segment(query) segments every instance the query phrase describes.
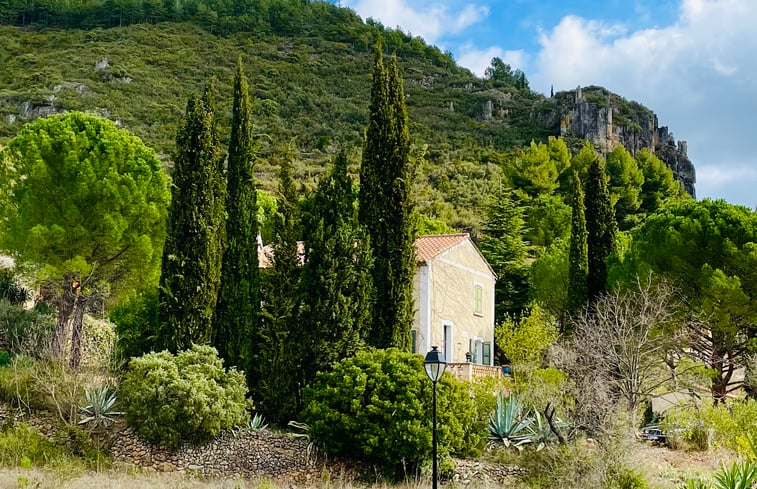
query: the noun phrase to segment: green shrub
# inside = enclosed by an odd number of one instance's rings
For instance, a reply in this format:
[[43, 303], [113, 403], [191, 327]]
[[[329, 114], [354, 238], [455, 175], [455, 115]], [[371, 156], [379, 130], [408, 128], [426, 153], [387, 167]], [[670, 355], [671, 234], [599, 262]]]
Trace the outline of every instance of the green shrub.
[[29, 310], [14, 305], [5, 299], [0, 299], [0, 330], [5, 336], [10, 353], [31, 355], [40, 358], [46, 353], [51, 342], [55, 327], [55, 316], [44, 311], [35, 309]]
[[0, 400], [7, 402], [16, 407], [24, 408], [33, 407], [38, 407], [34, 403], [37, 398], [35, 391], [34, 372], [35, 360], [22, 354], [13, 358], [11, 364], [0, 368]]
[[195, 346], [174, 356], [166, 351], [148, 354], [132, 359], [121, 386], [121, 399], [125, 408], [127, 421], [148, 440], [174, 449], [184, 442], [201, 442], [212, 438], [222, 430], [245, 424], [250, 419], [246, 407], [246, 388], [244, 375], [233, 368], [225, 371], [215, 349], [210, 346]]
[[136, 297], [115, 307], [110, 313], [109, 318], [116, 326], [116, 332], [118, 336], [117, 347], [119, 354], [126, 359], [142, 355], [154, 349], [155, 336], [158, 324], [158, 289], [151, 289], [141, 293]]
[[[328, 453], [362, 458], [389, 476], [401, 476], [407, 468], [415, 472], [431, 454], [432, 420], [432, 384], [425, 373], [421, 356], [389, 349], [361, 351], [356, 356], [337, 363], [332, 371], [319, 373], [314, 383], [305, 390], [303, 419], [310, 427], [310, 437]], [[439, 447], [441, 453], [472, 455], [481, 452], [485, 439], [485, 424], [478, 420], [469, 392], [450, 375], [446, 373], [438, 384], [438, 425]]]
[[23, 423], [0, 430], [0, 463], [4, 466], [20, 466], [23, 461], [26, 465], [41, 466], [62, 464], [70, 458], [64, 448], [50, 441], [33, 428]]

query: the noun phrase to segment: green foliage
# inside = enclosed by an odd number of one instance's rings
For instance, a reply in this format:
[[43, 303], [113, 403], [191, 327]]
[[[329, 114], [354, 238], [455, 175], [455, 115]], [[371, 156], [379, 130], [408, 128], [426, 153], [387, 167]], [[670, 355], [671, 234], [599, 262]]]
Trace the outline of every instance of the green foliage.
[[385, 69], [380, 41], [376, 44], [368, 125], [360, 170], [359, 217], [369, 236], [373, 254], [373, 284], [375, 288], [375, 297], [371, 331], [367, 338], [372, 346], [383, 348], [392, 346], [405, 350], [410, 349], [410, 329], [413, 319], [413, 278], [415, 271], [414, 240], [415, 230], [412, 189], [415, 172], [410, 156], [409, 126], [403, 83], [394, 55]]
[[79, 409], [81, 418], [79, 424], [86, 425], [94, 429], [107, 426], [115, 422], [117, 416], [124, 413], [115, 410], [117, 399], [116, 393], [107, 385], [102, 385], [92, 389], [88, 389], [84, 392], [87, 404]]
[[[384, 472], [395, 477], [403, 474], [403, 467], [414, 471], [431, 454], [431, 419], [432, 385], [425, 374], [422, 356], [389, 349], [361, 351], [354, 357], [342, 361], [335, 365], [333, 371], [319, 374], [315, 382], [305, 390], [305, 408], [301, 416], [310, 427], [310, 437], [322, 446], [327, 453], [361, 458], [375, 465]], [[439, 445], [441, 453], [473, 455], [480, 452], [483, 444], [485, 425], [474, 418], [475, 412], [468, 390], [446, 374], [438, 384]]]
[[79, 281], [83, 294], [90, 289], [105, 290], [111, 299], [117, 298], [118, 294], [155, 281], [165, 233], [164, 223], [169, 196], [166, 179], [155, 154], [138, 139], [109, 120], [73, 111], [67, 114], [37, 120], [27, 125], [8, 145], [8, 156], [12, 164], [3, 175], [2, 185], [12, 196], [15, 208], [3, 230], [3, 245], [24, 263], [39, 266], [38, 278], [44, 281], [58, 280], [69, 274]]
[[527, 300], [527, 277], [528, 269], [526, 265], [527, 247], [523, 237], [524, 227], [523, 210], [514, 199], [511, 191], [504, 189], [491, 197], [482, 231], [482, 235], [479, 239], [477, 245], [497, 275], [498, 279], [495, 285], [495, 321], [501, 321], [509, 315], [517, 315], [522, 312]]
[[32, 291], [20, 285], [17, 278], [10, 269], [0, 269], [0, 298], [8, 301], [13, 305], [21, 305], [28, 301], [32, 298]]
[[567, 300], [569, 289], [569, 240], [561, 238], [545, 249], [542, 254], [529, 268], [529, 298], [537, 303], [543, 309], [559, 320], [560, 324], [565, 324], [567, 310]]
[[505, 355], [515, 366], [527, 370], [531, 370], [540, 363], [546, 349], [558, 339], [558, 332], [556, 328], [554, 318], [537, 305], [533, 305], [528, 314], [517, 320], [508, 318], [495, 328], [495, 342]]
[[746, 456], [753, 456], [753, 448], [751, 440], [757, 439], [757, 428], [754, 424], [754, 420], [757, 415], [757, 401], [750, 399], [731, 401], [727, 404], [721, 403], [715, 404], [710, 400], [703, 399], [698, 406], [687, 406], [674, 408], [666, 412], [666, 417], [662, 424], [663, 429], [680, 433], [686, 445], [691, 448], [699, 450], [706, 450], [712, 447], [726, 447]]
[[0, 463], [4, 466], [16, 467], [26, 465], [28, 469], [34, 466], [56, 468], [54, 467], [70, 466], [77, 463], [66, 452], [65, 448], [50, 441], [38, 431], [24, 423], [0, 429]]
[[616, 242], [617, 226], [608, 188], [608, 181], [604, 162], [596, 153], [589, 166], [586, 183], [585, 214], [586, 221], [588, 260], [587, 287], [588, 300], [593, 301], [606, 290], [607, 274], [607, 259], [616, 251]]
[[33, 355], [37, 357], [44, 356], [49, 350], [55, 326], [55, 319], [53, 315], [36, 309], [30, 310], [16, 306], [4, 299], [0, 299], [0, 333], [4, 337], [10, 353]]
[[225, 212], [226, 184], [223, 171], [224, 161], [220, 150], [215, 120], [214, 93], [215, 80], [211, 80], [206, 87], [202, 98], [195, 96], [189, 99], [184, 119], [176, 138], [177, 150], [173, 174], [172, 201], [168, 223], [168, 231], [163, 257], [160, 287], [160, 326], [156, 346], [174, 351], [185, 349], [194, 343], [207, 344], [211, 341], [211, 323], [216, 305], [220, 286], [222, 258], [226, 243]]
[[757, 480], [757, 466], [753, 460], [747, 460], [742, 462], [735, 462], [729, 467], [722, 465], [720, 471], [714, 474], [715, 482], [714, 489], [751, 489]]
[[252, 359], [248, 376], [251, 394], [256, 406], [269, 420], [282, 425], [294, 418], [300, 408], [302, 369], [297, 368], [304, 361], [302, 340], [306, 332], [302, 328], [299, 315], [301, 301], [300, 292], [301, 264], [299, 251], [298, 236], [301, 218], [296, 185], [292, 176], [292, 154], [285, 153], [281, 161], [280, 173], [279, 197], [274, 227], [275, 235], [272, 244], [273, 253], [266, 258], [272, 263], [263, 275], [261, 319], [257, 329], [253, 331], [253, 346]]
[[642, 202], [640, 195], [643, 188], [644, 178], [643, 172], [639, 167], [636, 160], [632, 157], [624, 147], [619, 145], [607, 154], [606, 168], [609, 179], [609, 189], [611, 202], [614, 207], [615, 217], [621, 230], [631, 229], [636, 223], [635, 216]]
[[574, 191], [572, 205], [572, 211], [571, 234], [569, 256], [568, 288], [566, 308], [569, 313], [574, 313], [585, 306], [588, 300], [588, 248], [584, 196], [581, 181], [578, 173], [574, 171], [573, 176]]
[[252, 332], [257, 329], [260, 314], [259, 273], [258, 251], [257, 196], [254, 170], [255, 154], [257, 147], [253, 139], [253, 129], [249, 91], [240, 56], [234, 82], [234, 95], [232, 127], [227, 166], [227, 187], [228, 195], [226, 203], [228, 244], [223, 258], [220, 289], [213, 320], [212, 342], [228, 366], [233, 366], [250, 373], [251, 352], [254, 347], [252, 341]]
[[528, 417], [524, 411], [520, 400], [514, 395], [507, 395], [500, 393], [497, 402], [494, 412], [490, 415], [489, 422], [490, 439], [503, 443], [507, 447], [514, 446], [520, 450], [523, 445], [532, 442], [529, 426], [534, 422], [534, 418]]
[[208, 440], [224, 430], [245, 424], [249, 418], [246, 408], [246, 388], [243, 374], [231, 367], [227, 372], [213, 347], [193, 345], [191, 349], [173, 355], [166, 351], [148, 354], [131, 360], [121, 386], [121, 396], [125, 409], [128, 422], [148, 440], [174, 449], [184, 442], [199, 442]]
[[109, 319], [114, 323], [117, 336], [117, 349], [120, 356], [127, 360], [132, 357], [140, 356], [155, 349], [156, 336], [158, 329], [159, 294], [157, 287], [140, 292], [135, 296], [119, 304], [109, 311]]
[[370, 324], [373, 292], [371, 276], [372, 257], [367, 234], [357, 220], [356, 203], [357, 195], [347, 171], [347, 156], [342, 151], [336, 158], [332, 170], [321, 179], [304, 218], [306, 256], [301, 285], [304, 300], [300, 315], [303, 335], [299, 338], [302, 349], [302, 369], [305, 374], [304, 384], [310, 383], [318, 371], [328, 370], [336, 362], [351, 356], [364, 345], [367, 329]]
[[751, 347], [747, 339], [754, 335], [754, 326], [757, 315], [757, 276], [754, 272], [757, 261], [757, 214], [746, 207], [706, 199], [700, 202], [685, 200], [674, 203], [648, 218], [633, 234], [633, 241], [624, 263], [629, 270], [644, 273], [648, 270], [665, 275], [676, 284], [687, 299], [692, 315], [704, 321], [711, 330], [709, 346], [702, 345], [696, 346], [708, 360], [708, 366], [718, 373], [713, 380], [712, 391], [716, 399], [724, 399], [733, 373], [731, 361], [738, 361]]

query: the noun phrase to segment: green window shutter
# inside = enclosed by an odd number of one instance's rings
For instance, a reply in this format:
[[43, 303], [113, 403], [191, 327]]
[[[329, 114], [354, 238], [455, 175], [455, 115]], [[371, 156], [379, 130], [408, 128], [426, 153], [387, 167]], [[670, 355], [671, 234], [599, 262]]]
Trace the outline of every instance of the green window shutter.
[[486, 365], [490, 365], [491, 363], [491, 343], [489, 342], [484, 342], [483, 344], [482, 363]]
[[412, 348], [411, 352], [414, 353], [418, 353], [416, 343], [417, 333], [415, 330], [411, 330], [411, 340]]
[[474, 287], [474, 313], [479, 315], [483, 315], [483, 286], [476, 284]]
[[476, 358], [475, 343], [473, 339], [469, 339], [469, 352], [471, 355], [471, 362], [474, 363], [476, 362]]

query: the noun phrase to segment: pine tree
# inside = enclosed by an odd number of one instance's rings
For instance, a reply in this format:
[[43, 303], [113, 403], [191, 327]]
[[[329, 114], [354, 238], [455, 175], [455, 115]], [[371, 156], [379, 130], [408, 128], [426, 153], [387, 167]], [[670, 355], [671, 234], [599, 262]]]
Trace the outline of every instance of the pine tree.
[[606, 290], [607, 270], [606, 260], [615, 250], [617, 227], [608, 187], [608, 180], [604, 162], [599, 156], [595, 156], [588, 169], [586, 188], [585, 213], [586, 222], [588, 254], [587, 293], [589, 302], [593, 302]]
[[369, 232], [374, 258], [373, 278], [375, 290], [372, 327], [368, 337], [369, 344], [378, 348], [395, 347], [405, 350], [410, 348], [410, 330], [413, 319], [413, 305], [412, 292], [415, 269], [413, 206], [411, 192], [414, 174], [410, 161], [410, 149], [407, 113], [402, 82], [397, 65], [396, 57], [392, 57], [388, 67], [384, 68], [380, 40], [376, 46], [369, 119], [361, 169], [360, 206], [360, 221]]
[[251, 357], [250, 391], [258, 409], [270, 420], [276, 423], [284, 423], [294, 418], [299, 409], [299, 396], [298, 369], [302, 357], [301, 336], [303, 332], [299, 324], [299, 304], [300, 259], [297, 240], [300, 223], [296, 186], [292, 174], [292, 156], [288, 153], [281, 162], [278, 207], [274, 229], [273, 253], [267, 258], [272, 264], [261, 279], [264, 285], [261, 289], [262, 305], [259, 329], [253, 336], [254, 347]]
[[213, 344], [228, 366], [235, 366], [249, 373], [249, 361], [252, 348], [252, 332], [257, 329], [259, 310], [259, 269], [257, 247], [257, 196], [253, 170], [256, 148], [253, 138], [249, 91], [240, 56], [234, 83], [233, 115], [227, 167], [228, 176], [227, 221], [228, 245], [223, 259], [221, 288], [215, 313], [213, 328]]
[[189, 348], [193, 343], [208, 344], [211, 340], [211, 325], [220, 287], [221, 267], [225, 244], [225, 180], [223, 172], [223, 160], [214, 121], [214, 80], [210, 80], [201, 99], [195, 96], [189, 99], [185, 117], [177, 136], [177, 150], [173, 175], [173, 191], [166, 243], [164, 248], [160, 286], [160, 326], [156, 346], [174, 351]]
[[518, 206], [509, 188], [503, 188], [492, 200], [487, 209], [487, 217], [482, 229], [482, 235], [477, 243], [480, 250], [494, 270], [498, 277], [495, 287], [495, 322], [500, 323], [508, 317], [522, 313], [528, 301], [528, 268], [526, 264], [527, 246], [523, 239], [525, 225], [522, 208]]
[[306, 262], [303, 270], [302, 291], [308, 296], [304, 304], [301, 319], [303, 330], [302, 338], [305, 349], [302, 356], [304, 377], [302, 383], [307, 385], [318, 371], [328, 371], [334, 362], [354, 355], [361, 346], [365, 328], [370, 324], [372, 285], [370, 272], [372, 257], [367, 235], [357, 221], [356, 208], [356, 194], [347, 171], [347, 156], [342, 152], [337, 156], [330, 174], [321, 179], [310, 206], [309, 213], [305, 218], [306, 250]]
[[574, 189], [572, 205], [572, 212], [571, 235], [569, 255], [569, 284], [567, 300], [567, 308], [569, 313], [575, 313], [586, 305], [588, 298], [587, 284], [588, 274], [588, 253], [584, 195], [581, 182], [577, 172], [573, 172], [573, 181]]

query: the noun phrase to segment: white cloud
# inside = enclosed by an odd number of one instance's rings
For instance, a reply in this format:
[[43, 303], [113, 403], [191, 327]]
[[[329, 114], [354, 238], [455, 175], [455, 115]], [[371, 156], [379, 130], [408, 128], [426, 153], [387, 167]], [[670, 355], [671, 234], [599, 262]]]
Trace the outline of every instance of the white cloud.
[[480, 22], [489, 15], [489, 8], [483, 5], [467, 4], [461, 9], [453, 11], [446, 6], [438, 2], [429, 4], [411, 0], [350, 0], [342, 4], [353, 9], [364, 18], [372, 17], [382, 22], [386, 27], [393, 28], [399, 26], [405, 32], [409, 32], [413, 35], [423, 37], [425, 41], [432, 44], [445, 34], [455, 34]]
[[484, 49], [479, 49], [470, 44], [462, 45], [458, 50], [457, 61], [459, 65], [464, 66], [480, 77], [482, 77], [486, 68], [490, 66], [491, 61], [494, 57], [498, 57], [508, 64], [514, 69], [519, 69], [523, 70], [526, 64], [526, 54], [523, 50], [511, 51], [507, 51], [499, 47], [494, 46]]
[[629, 99], [636, 100], [658, 113], [660, 125], [669, 125], [679, 139], [688, 140], [689, 155], [698, 170], [697, 197], [721, 198], [753, 207], [757, 204], [757, 169], [757, 153], [753, 146], [757, 124], [757, 65], [753, 61], [753, 54], [757, 49], [757, 38], [752, 30], [757, 20], [757, 3], [753, 0], [682, 0], [676, 23], [665, 27], [625, 32], [621, 26], [612, 26], [574, 16], [565, 17], [553, 29], [540, 33], [541, 48], [528, 74], [532, 88], [546, 93], [551, 85], [562, 90], [590, 84], [601, 85]]

